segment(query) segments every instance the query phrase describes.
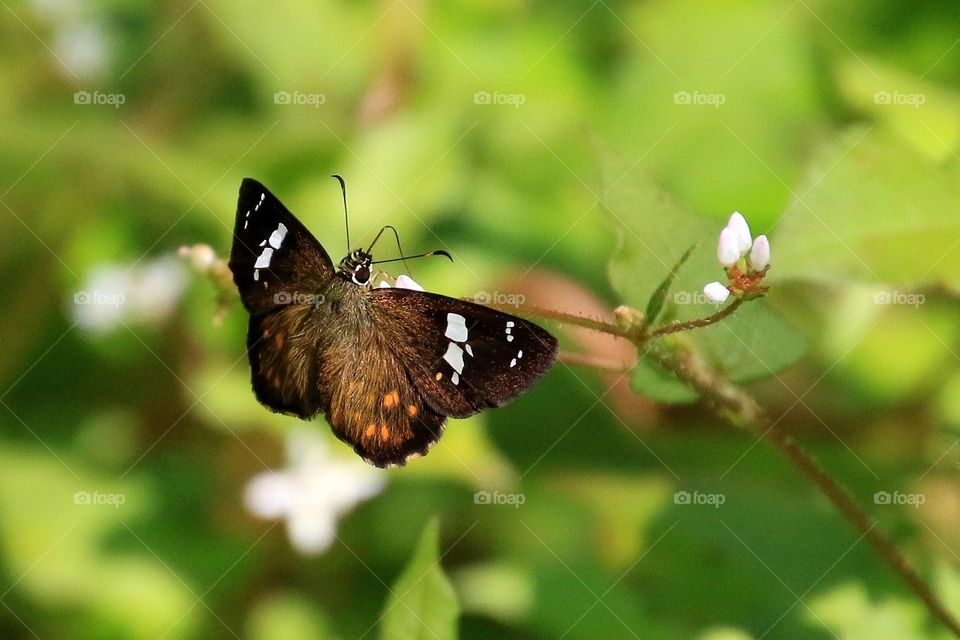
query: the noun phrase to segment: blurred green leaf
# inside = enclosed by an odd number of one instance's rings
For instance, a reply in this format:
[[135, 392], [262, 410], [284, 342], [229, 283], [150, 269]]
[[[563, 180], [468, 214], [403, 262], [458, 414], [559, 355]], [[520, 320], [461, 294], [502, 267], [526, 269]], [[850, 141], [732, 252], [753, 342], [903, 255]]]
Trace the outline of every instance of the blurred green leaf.
[[879, 128], [870, 129], [856, 128], [842, 134], [823, 149], [813, 161], [806, 181], [796, 191], [797, 197], [785, 213], [771, 241], [773, 253], [770, 279], [807, 279], [836, 282], [879, 282], [914, 287], [936, 283], [960, 284], [960, 170], [955, 160], [939, 165], [891, 133]]
[[441, 568], [438, 549], [439, 539], [439, 521], [434, 519], [425, 528], [415, 553], [400, 576], [394, 584], [383, 615], [381, 634], [382, 640], [411, 640], [418, 639], [451, 640], [457, 638], [457, 622], [460, 611], [456, 595], [451, 584]]
[[945, 160], [955, 153], [960, 137], [960, 98], [953, 92], [870, 61], [867, 67], [862, 59], [846, 61], [838, 66], [838, 89], [850, 105], [870, 115], [926, 156], [937, 161]]

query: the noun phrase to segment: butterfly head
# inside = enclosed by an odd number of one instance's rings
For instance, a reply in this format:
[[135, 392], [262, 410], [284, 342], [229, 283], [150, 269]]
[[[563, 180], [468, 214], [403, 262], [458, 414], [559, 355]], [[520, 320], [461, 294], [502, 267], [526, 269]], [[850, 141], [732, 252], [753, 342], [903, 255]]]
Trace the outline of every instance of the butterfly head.
[[342, 259], [339, 265], [339, 270], [354, 283], [361, 286], [367, 286], [370, 280], [371, 274], [372, 255], [360, 249], [356, 249]]

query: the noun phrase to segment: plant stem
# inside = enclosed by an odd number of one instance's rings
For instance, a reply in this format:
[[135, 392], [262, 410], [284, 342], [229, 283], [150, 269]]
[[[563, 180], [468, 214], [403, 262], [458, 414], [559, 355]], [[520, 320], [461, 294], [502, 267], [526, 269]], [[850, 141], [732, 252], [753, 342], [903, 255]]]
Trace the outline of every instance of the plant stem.
[[744, 298], [736, 298], [731, 304], [711, 315], [705, 318], [682, 322], [674, 322], [647, 333], [650, 338], [658, 337], [682, 331], [705, 327], [713, 324], [722, 320], [730, 315], [739, 308], [744, 301]]
[[[545, 318], [594, 330], [631, 340], [649, 356], [674, 373], [713, 405], [719, 415], [733, 425], [747, 430], [766, 440], [792, 463], [804, 477], [810, 480], [862, 537], [866, 538], [877, 552], [923, 603], [930, 614], [960, 639], [960, 624], [886, 533], [844, 487], [827, 472], [775, 421], [771, 421], [756, 401], [742, 389], [714, 371], [697, 354], [687, 351], [670, 351], [656, 345], [646, 345], [651, 339], [684, 330], [708, 326], [732, 314], [743, 300], [739, 299], [725, 308], [702, 320], [671, 324], [650, 332], [566, 313], [526, 306], [516, 307], [487, 305], [502, 310], [527, 316]], [[590, 364], [586, 358], [581, 364]]]

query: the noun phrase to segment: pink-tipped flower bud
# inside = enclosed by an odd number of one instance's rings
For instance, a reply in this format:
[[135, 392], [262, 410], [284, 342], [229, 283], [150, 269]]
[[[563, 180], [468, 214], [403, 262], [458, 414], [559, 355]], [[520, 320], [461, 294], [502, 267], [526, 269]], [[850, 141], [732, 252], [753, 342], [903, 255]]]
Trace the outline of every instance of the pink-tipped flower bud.
[[399, 288], [408, 289], [419, 291], [424, 291], [423, 287], [416, 282], [410, 277], [406, 275], [399, 275], [396, 279], [395, 287]]

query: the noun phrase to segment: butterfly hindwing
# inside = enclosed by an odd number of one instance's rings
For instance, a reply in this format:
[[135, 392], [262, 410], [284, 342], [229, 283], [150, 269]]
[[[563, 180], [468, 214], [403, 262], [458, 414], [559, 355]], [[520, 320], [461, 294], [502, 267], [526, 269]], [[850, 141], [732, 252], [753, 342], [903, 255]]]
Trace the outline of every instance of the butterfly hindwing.
[[396, 356], [385, 340], [387, 334], [370, 332], [325, 352], [323, 379], [330, 381], [331, 396], [327, 413], [327, 419], [337, 437], [353, 446], [355, 452], [368, 462], [377, 466], [403, 465], [414, 454], [424, 455], [442, 433], [445, 416], [433, 409], [414, 385], [402, 362]]
[[325, 386], [322, 377], [322, 353], [317, 347], [309, 328], [314, 321], [315, 309], [309, 304], [288, 304], [262, 315], [251, 315], [248, 328], [247, 347], [251, 370], [252, 387], [259, 402], [276, 412], [294, 415], [306, 420], [311, 419], [328, 404], [323, 390]]
[[334, 275], [334, 267], [327, 253], [316, 239], [270, 191], [256, 180], [245, 178], [241, 184], [229, 265], [245, 307], [252, 315], [266, 312], [277, 305], [277, 301], [288, 302], [291, 297], [298, 296], [303, 292], [315, 291]]
[[552, 365], [557, 352], [557, 339], [537, 325], [517, 317], [476, 304], [432, 293], [395, 288], [373, 289], [370, 294], [380, 330], [389, 336], [391, 347], [406, 367], [413, 382], [429, 404], [441, 414], [463, 418], [484, 409], [502, 405], [524, 391]]

